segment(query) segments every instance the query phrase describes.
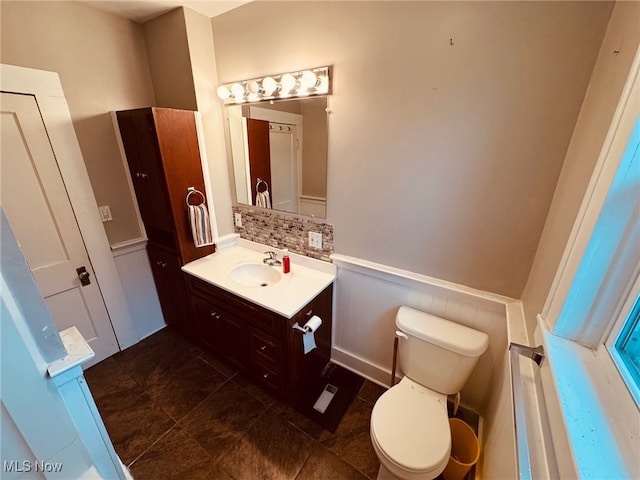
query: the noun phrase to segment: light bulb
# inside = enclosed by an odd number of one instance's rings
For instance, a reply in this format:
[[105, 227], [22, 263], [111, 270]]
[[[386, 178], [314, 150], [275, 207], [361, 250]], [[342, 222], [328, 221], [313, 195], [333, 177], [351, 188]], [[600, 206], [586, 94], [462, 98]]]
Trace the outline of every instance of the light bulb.
[[231, 91], [236, 101], [241, 100], [243, 99], [245, 94], [245, 90], [241, 83], [234, 83], [231, 88]]
[[323, 76], [319, 78], [316, 89], [316, 93], [328, 93], [329, 89], [329, 80], [328, 76]]
[[316, 74], [309, 70], [305, 70], [302, 74], [300, 78], [300, 85], [302, 90], [305, 91], [310, 89], [317, 85], [317, 78]]
[[282, 91], [285, 94], [289, 94], [296, 86], [296, 81], [293, 75], [287, 73], [287, 74], [282, 75], [280, 83], [281, 83]]
[[257, 94], [261, 88], [256, 80], [252, 80], [247, 82], [247, 89], [250, 94]]
[[223, 85], [222, 85], [217, 88], [217, 96], [223, 100], [227, 100], [231, 95], [231, 93], [228, 88]]
[[277, 84], [273, 77], [269, 76], [265, 77], [262, 81], [262, 88], [263, 86], [265, 96], [269, 96], [273, 94], [275, 92], [277, 88]]

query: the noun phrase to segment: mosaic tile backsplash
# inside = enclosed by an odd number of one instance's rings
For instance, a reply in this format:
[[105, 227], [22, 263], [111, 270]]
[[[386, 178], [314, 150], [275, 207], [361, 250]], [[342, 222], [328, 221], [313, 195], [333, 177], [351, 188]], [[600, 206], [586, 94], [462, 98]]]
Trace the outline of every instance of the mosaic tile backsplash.
[[[321, 260], [331, 262], [329, 256], [333, 253], [334, 243], [334, 234], [333, 225], [320, 222], [312, 218], [286, 214], [282, 212], [262, 210], [244, 206], [233, 206], [233, 213], [240, 213], [242, 217], [242, 227], [235, 226], [235, 231], [244, 239], [272, 246], [281, 249], [285, 248], [292, 252]], [[323, 245], [322, 249], [313, 248], [308, 245], [308, 235], [309, 231], [321, 233], [323, 237]]]

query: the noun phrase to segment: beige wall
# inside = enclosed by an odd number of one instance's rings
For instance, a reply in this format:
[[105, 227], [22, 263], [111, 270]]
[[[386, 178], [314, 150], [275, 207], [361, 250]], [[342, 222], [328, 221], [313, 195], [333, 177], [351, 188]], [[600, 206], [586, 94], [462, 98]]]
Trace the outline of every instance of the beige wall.
[[330, 98], [327, 221], [335, 225], [336, 252], [519, 298], [525, 285], [563, 161], [612, 6], [596, 2], [255, 2], [212, 19], [219, 79], [221, 83], [321, 65], [333, 65], [333, 94]]
[[211, 189], [210, 193], [214, 199], [217, 229], [220, 235], [228, 234], [233, 232], [232, 214], [231, 189], [226, 152], [223, 122], [222, 104], [216, 94], [217, 82], [217, 70], [212, 31], [210, 19], [190, 9], [183, 8], [184, 13], [195, 92], [197, 103], [197, 110], [201, 113], [204, 133], [204, 140], [209, 172], [204, 172], [209, 174]]
[[637, 49], [640, 44], [640, 2], [618, 2], [614, 8], [581, 111], [564, 163], [528, 282], [522, 297], [528, 328], [531, 333], [535, 327], [536, 315], [541, 312], [549, 292], [595, 165], [601, 151]]
[[[336, 226], [336, 251], [514, 297], [520, 297], [530, 269], [563, 160], [612, 5], [595, 2], [431, 2], [286, 2], [279, 4], [258, 1], [213, 19], [216, 66], [222, 82], [326, 64], [334, 65], [334, 84], [329, 106], [328, 220]], [[148, 58], [162, 54], [152, 46], [147, 54], [143, 27], [78, 2], [2, 2], [2, 62], [59, 72], [98, 203], [111, 205], [115, 221], [104, 224], [112, 244], [137, 237], [137, 225], [108, 111], [155, 104]], [[578, 205], [592, 166], [568, 159], [540, 251], [556, 258], [565, 241], [549, 242], [549, 238], [563, 237], [570, 227], [566, 220]], [[533, 313], [539, 308], [555, 262], [537, 262], [525, 294]], [[212, 72], [208, 65], [205, 76], [184, 57], [180, 65], [194, 69], [194, 84], [177, 90], [190, 92], [179, 103], [182, 108], [208, 85], [194, 85]], [[579, 157], [581, 147], [593, 152], [588, 143], [598, 140], [585, 129], [583, 144], [574, 139], [568, 156]], [[153, 75], [165, 104], [175, 91], [163, 84], [161, 74]], [[231, 218], [226, 192], [217, 216]], [[602, 84], [622, 77], [616, 68], [597, 81]], [[186, 32], [179, 42], [201, 42], [202, 35]], [[634, 12], [620, 14], [618, 22], [634, 22]], [[638, 3], [623, 2], [619, 8], [634, 9]], [[188, 48], [206, 51], [209, 45], [192, 45]], [[629, 41], [628, 37], [618, 36], [618, 45]], [[156, 34], [148, 24], [147, 39]]]
[[188, 8], [180, 7], [143, 24], [150, 60], [150, 64], [158, 105], [165, 107], [200, 111], [204, 136], [204, 148], [200, 154], [207, 159], [208, 170], [205, 174], [205, 184], [209, 184], [209, 207], [216, 220], [218, 234], [223, 235], [233, 232], [231, 209], [231, 197], [227, 163], [221, 104], [215, 92], [217, 85], [217, 76], [214, 49], [210, 19]]
[[142, 27], [129, 21], [103, 12], [79, 2], [20, 2], [2, 1], [0, 5], [1, 13], [1, 44], [0, 59], [3, 63], [50, 71], [59, 73], [78, 139], [98, 204], [110, 206], [114, 220], [104, 224], [109, 240], [113, 244], [132, 239], [140, 235], [132, 197], [129, 190], [109, 111], [147, 106], [155, 104]]
[[186, 27], [183, 9], [176, 9], [144, 24], [144, 33], [152, 78], [156, 96], [157, 106], [176, 109], [197, 110], [197, 106]]

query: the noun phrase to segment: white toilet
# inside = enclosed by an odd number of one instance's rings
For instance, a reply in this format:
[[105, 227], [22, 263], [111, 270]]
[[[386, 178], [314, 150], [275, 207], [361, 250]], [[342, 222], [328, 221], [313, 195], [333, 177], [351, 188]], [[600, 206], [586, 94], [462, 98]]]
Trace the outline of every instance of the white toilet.
[[447, 466], [451, 449], [451, 437], [447, 409], [447, 396], [460, 391], [471, 373], [479, 357], [488, 347], [488, 336], [484, 333], [424, 312], [403, 306], [398, 309], [396, 320], [400, 338], [398, 352], [398, 363], [405, 376], [399, 383], [389, 389], [376, 401], [371, 416], [370, 434], [373, 446], [380, 462], [377, 480], [424, 480], [436, 478]]

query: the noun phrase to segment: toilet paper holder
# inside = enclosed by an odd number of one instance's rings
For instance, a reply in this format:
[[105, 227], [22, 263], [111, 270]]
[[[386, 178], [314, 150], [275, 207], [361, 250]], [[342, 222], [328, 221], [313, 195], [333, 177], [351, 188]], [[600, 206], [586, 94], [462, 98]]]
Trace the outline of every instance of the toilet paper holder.
[[306, 325], [306, 321], [307, 321], [314, 315], [313, 310], [309, 310], [305, 315], [305, 326], [300, 326], [297, 321], [292, 325], [292, 329], [293, 329], [300, 332], [304, 334], [308, 333], [312, 330]]

